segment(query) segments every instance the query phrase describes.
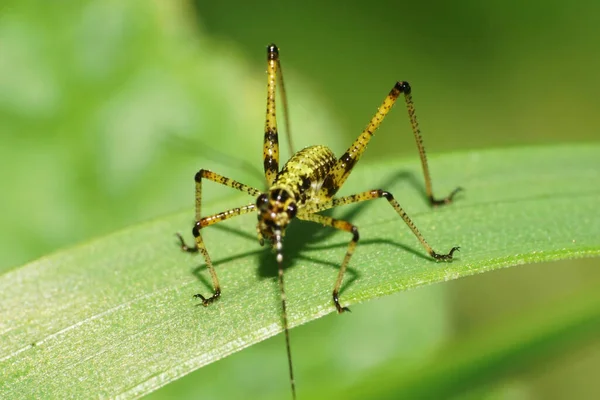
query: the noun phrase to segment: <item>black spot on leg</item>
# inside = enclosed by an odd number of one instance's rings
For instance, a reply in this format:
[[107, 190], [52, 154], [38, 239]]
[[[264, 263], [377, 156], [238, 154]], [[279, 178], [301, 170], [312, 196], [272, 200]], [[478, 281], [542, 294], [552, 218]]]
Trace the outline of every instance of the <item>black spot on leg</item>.
[[360, 235], [359, 237], [359, 232], [357, 227], [353, 225], [352, 230], [353, 237], [352, 241], [356, 243], [357, 242], [358, 242]]
[[278, 169], [278, 165], [277, 162], [271, 157], [269, 156], [265, 158], [264, 163], [264, 168], [265, 172], [268, 172], [277, 173]]
[[278, 142], [278, 132], [275, 130], [268, 130], [266, 131], [265, 132], [265, 136], [264, 138], [265, 142], [269, 142], [273, 144], [277, 144]]
[[345, 152], [340, 158], [340, 160], [344, 162], [344, 169], [346, 174], [348, 174], [353, 168], [357, 161], [356, 157], [352, 157], [349, 153]]

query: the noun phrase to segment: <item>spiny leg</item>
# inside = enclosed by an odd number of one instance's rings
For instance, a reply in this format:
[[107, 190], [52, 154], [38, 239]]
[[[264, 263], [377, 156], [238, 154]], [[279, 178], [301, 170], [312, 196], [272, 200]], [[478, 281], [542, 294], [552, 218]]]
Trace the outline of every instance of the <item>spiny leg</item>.
[[235, 208], [210, 216], [202, 218], [201, 220], [196, 222], [192, 231], [195, 239], [195, 243], [194, 247], [188, 247], [179, 233], [177, 235], [181, 243], [181, 247], [184, 251], [193, 252], [200, 252], [203, 256], [211, 276], [214, 291], [212, 296], [206, 298], [201, 294], [194, 295], [194, 298], [200, 298], [202, 301], [202, 305], [206, 306], [219, 298], [221, 291], [217, 275], [199, 230], [206, 227], [240, 215], [246, 214], [255, 210], [257, 206], [253, 203], [242, 206]]
[[267, 47], [267, 59], [268, 63], [267, 68], [268, 79], [267, 80], [267, 105], [264, 137], [263, 150], [263, 159], [265, 175], [268, 185], [272, 185], [279, 170], [279, 150], [275, 100], [277, 73], [277, 68], [279, 64], [279, 54], [277, 46], [272, 44]]
[[343, 278], [350, 260], [355, 250], [359, 237], [358, 228], [347, 221], [338, 220], [331, 217], [318, 214], [299, 213], [298, 218], [303, 220], [310, 221], [351, 233], [353, 235], [348, 247], [346, 254], [343, 260], [337, 277], [332, 296], [337, 312], [341, 313], [345, 311], [350, 311], [349, 308], [341, 306], [339, 300], [339, 291], [343, 282]]
[[419, 153], [424, 176], [425, 179], [426, 193], [431, 205], [435, 206], [449, 204], [452, 202], [453, 198], [463, 188], [459, 187], [455, 188], [449, 195], [441, 199], [436, 199], [433, 194], [432, 184], [428, 164], [422, 136], [416, 116], [414, 104], [411, 93], [412, 89], [408, 82], [398, 82], [395, 87], [401, 86], [404, 95], [412, 130], [414, 134]]
[[400, 94], [404, 93], [412, 128], [417, 142], [425, 177], [427, 195], [432, 205], [446, 204], [451, 202], [454, 195], [461, 189], [457, 188], [447, 197], [441, 200], [434, 199], [432, 192], [430, 176], [426, 157], [421, 135], [415, 115], [414, 106], [411, 95], [411, 88], [408, 82], [397, 82], [384, 100], [382, 104], [363, 132], [359, 136], [348, 149], [337, 161], [330, 173], [324, 180], [321, 190], [320, 195], [330, 198], [336, 193], [346, 180], [350, 174], [353, 168], [364, 152], [369, 142], [387, 114], [395, 103]]
[[248, 194], [252, 196], [258, 196], [261, 192], [257, 189], [211, 171], [202, 169], [195, 174], [196, 189], [195, 192], [195, 213], [196, 221], [200, 221], [202, 218], [201, 214], [202, 198], [202, 179], [207, 179], [214, 182]]
[[334, 207], [356, 203], [369, 200], [377, 199], [382, 197], [386, 199], [389, 203], [408, 226], [430, 256], [437, 260], [443, 261], [447, 261], [451, 260], [455, 251], [459, 250], [459, 247], [453, 247], [447, 254], [442, 254], [435, 252], [425, 239], [416, 226], [391, 193], [379, 189], [367, 191], [357, 194], [334, 199], [321, 203], [314, 207], [310, 207], [310, 212], [317, 212], [326, 210]]
[[259, 190], [231, 179], [210, 171], [202, 169], [195, 175], [196, 187], [196, 223], [192, 231], [195, 238], [195, 242], [194, 246], [188, 246], [185, 242], [180, 234], [177, 234], [182, 250], [192, 253], [200, 252], [204, 258], [212, 278], [214, 292], [212, 296], [207, 298], [199, 294], [193, 296], [202, 300], [202, 304], [206, 306], [218, 298], [221, 292], [217, 276], [199, 230], [203, 228], [239, 215], [254, 211], [256, 207], [254, 203], [249, 204], [242, 207], [235, 208], [210, 216], [201, 218], [202, 192], [202, 179], [207, 179], [249, 194], [256, 197], [260, 192]]

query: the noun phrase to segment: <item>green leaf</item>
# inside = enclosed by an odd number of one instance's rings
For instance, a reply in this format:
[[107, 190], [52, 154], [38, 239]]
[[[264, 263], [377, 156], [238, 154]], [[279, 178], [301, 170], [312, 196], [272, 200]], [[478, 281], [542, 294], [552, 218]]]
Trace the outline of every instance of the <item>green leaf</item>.
[[[208, 308], [195, 307], [194, 293], [210, 294], [210, 279], [200, 257], [179, 252], [173, 232], [190, 229], [194, 212], [190, 210], [140, 225], [41, 259], [0, 276], [0, 290], [4, 298], [0, 306], [0, 397], [67, 397], [112, 396], [135, 397], [146, 394], [183, 375], [281, 331], [279, 296], [273, 254], [259, 247], [255, 235], [255, 218], [247, 215], [206, 231], [205, 238], [223, 287], [222, 299]], [[351, 264], [341, 297], [343, 304], [350, 305], [390, 293], [517, 264], [598, 255], [600, 251], [600, 227], [596, 212], [600, 199], [600, 144], [469, 152], [431, 157], [436, 194], [443, 195], [459, 185], [467, 189], [452, 206], [430, 209], [423, 197], [421, 172], [416, 161], [358, 165], [341, 194], [383, 187], [393, 193], [434, 248], [441, 252], [460, 244], [461, 249], [453, 263], [437, 263], [428, 258], [414, 237], [383, 199], [334, 211], [337, 217], [349, 219], [360, 228], [361, 240]], [[290, 226], [284, 246], [289, 317], [292, 327], [332, 312], [331, 291], [349, 236], [300, 221]], [[254, 200], [237, 194], [226, 201], [208, 204], [204, 212], [215, 212]], [[282, 367], [281, 380], [287, 376]]]

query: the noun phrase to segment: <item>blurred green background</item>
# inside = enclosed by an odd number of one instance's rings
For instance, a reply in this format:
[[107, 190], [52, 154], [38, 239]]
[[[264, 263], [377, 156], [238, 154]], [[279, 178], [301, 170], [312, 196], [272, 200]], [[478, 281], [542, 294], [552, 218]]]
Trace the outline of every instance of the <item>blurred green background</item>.
[[[265, 46], [272, 41], [280, 45], [295, 145], [328, 144], [338, 153], [360, 132], [396, 80], [410, 80], [428, 152], [433, 153], [476, 148], [598, 140], [600, 129], [599, 29], [600, 2], [556, 2], [352, 2], [325, 4], [311, 0], [300, 5], [287, 1], [242, 2], [130, 1], [62, 1], [60, 5], [31, 1], [5, 0], [0, 8], [0, 195], [0, 272], [60, 248], [183, 208], [193, 206], [193, 173], [204, 166], [258, 186], [265, 101]], [[299, 395], [346, 387], [381, 364], [404, 371], [424, 363], [453, 342], [508, 323], [524, 310], [547, 310], [600, 282], [597, 258], [512, 268], [400, 294], [354, 307], [352, 316], [331, 316], [291, 331]], [[150, 396], [157, 398], [280, 398], [289, 396], [283, 339], [279, 336], [202, 369]], [[600, 342], [585, 343], [509, 374], [499, 371], [497, 380], [473, 383], [466, 391], [438, 396], [513, 399], [592, 398], [600, 392]], [[404, 110], [392, 112], [365, 156], [365, 163], [384, 157], [417, 157]], [[211, 187], [212, 200], [229, 193]]]

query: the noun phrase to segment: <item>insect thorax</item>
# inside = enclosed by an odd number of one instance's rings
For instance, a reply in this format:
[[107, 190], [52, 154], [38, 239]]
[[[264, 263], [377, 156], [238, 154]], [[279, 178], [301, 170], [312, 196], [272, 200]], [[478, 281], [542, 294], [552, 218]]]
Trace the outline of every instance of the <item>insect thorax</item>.
[[326, 177], [336, 162], [336, 157], [330, 149], [324, 146], [318, 145], [308, 147], [301, 150], [292, 156], [277, 175], [275, 180], [269, 191], [283, 189], [287, 190], [294, 197], [299, 208], [311, 201], [319, 201], [315, 196], [321, 187]]

